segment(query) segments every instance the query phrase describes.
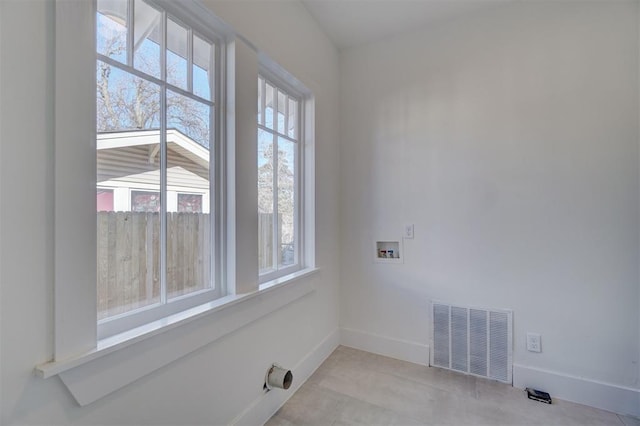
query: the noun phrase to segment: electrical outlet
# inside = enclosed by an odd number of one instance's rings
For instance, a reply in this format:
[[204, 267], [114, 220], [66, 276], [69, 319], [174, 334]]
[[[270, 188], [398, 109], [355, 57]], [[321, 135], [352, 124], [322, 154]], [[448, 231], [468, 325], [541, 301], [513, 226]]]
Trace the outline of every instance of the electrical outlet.
[[412, 224], [407, 224], [409, 225], [405, 225], [404, 238], [407, 239], [413, 239], [414, 237], [414, 225]]
[[531, 352], [541, 352], [541, 335], [537, 333], [527, 333], [526, 337], [527, 339], [527, 350]]

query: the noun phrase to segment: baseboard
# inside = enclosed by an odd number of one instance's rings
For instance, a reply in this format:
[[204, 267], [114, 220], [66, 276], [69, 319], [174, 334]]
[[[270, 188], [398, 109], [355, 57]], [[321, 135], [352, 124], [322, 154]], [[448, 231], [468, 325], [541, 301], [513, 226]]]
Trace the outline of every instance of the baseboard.
[[311, 351], [297, 364], [292, 369], [294, 380], [291, 388], [286, 391], [273, 391], [263, 394], [258, 398], [230, 423], [232, 425], [246, 425], [251, 426], [262, 425], [268, 421], [275, 413], [299, 388], [313, 373], [332, 352], [337, 348], [340, 343], [340, 330], [336, 329]]
[[396, 339], [347, 328], [342, 328], [340, 332], [340, 344], [350, 347], [382, 355], [401, 360], [423, 365], [429, 365], [429, 346], [420, 343]]
[[520, 388], [530, 387], [548, 392], [553, 397], [610, 411], [615, 413], [640, 417], [640, 389], [615, 385], [537, 368], [514, 364], [513, 369], [513, 386]]
[[[340, 344], [362, 350], [418, 364], [429, 365], [429, 346], [423, 344], [391, 338], [346, 328], [342, 328], [333, 332], [304, 357], [293, 369], [295, 379], [292, 388], [285, 392], [270, 392], [259, 397], [231, 422], [232, 425], [253, 425], [264, 424], [296, 391]], [[537, 368], [514, 364], [513, 369], [513, 385], [518, 388], [533, 387], [550, 393], [553, 397], [610, 411], [621, 414], [640, 417], [640, 389], [615, 385]]]

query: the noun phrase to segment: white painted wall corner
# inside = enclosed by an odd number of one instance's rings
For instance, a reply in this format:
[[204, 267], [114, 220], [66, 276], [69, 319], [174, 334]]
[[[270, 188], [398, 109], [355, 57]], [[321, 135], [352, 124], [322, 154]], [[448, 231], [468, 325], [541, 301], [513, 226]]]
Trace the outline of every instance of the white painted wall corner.
[[347, 328], [342, 328], [340, 342], [342, 345], [362, 350], [397, 359], [423, 365], [429, 365], [429, 357], [430, 349], [428, 345], [404, 340], [397, 339]]
[[621, 386], [566, 374], [522, 365], [514, 364], [513, 369], [513, 386], [522, 389], [528, 387], [543, 390], [560, 399], [586, 405], [621, 414], [640, 417], [640, 389]]
[[241, 426], [242, 425], [261, 425], [267, 422], [276, 412], [307, 380], [324, 361], [340, 344], [340, 330], [336, 329], [330, 334], [312, 350], [295, 366], [292, 369], [294, 379], [291, 388], [286, 391], [275, 390], [264, 394], [257, 398], [241, 413], [229, 424]]

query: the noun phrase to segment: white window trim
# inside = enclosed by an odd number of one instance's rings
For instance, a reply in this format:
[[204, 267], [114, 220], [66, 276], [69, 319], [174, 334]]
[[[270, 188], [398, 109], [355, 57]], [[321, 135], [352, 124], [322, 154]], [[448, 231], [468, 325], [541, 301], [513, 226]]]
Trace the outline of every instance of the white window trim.
[[[86, 285], [95, 281], [96, 257], [93, 250], [88, 249], [96, 246], [95, 223], [95, 209], [86, 200], [92, 199], [96, 180], [96, 144], [95, 139], [96, 117], [95, 94], [96, 81], [95, 68], [95, 18], [96, 10], [94, 2], [57, 1], [55, 9], [56, 27], [55, 54], [55, 83], [54, 216], [54, 261], [55, 265], [54, 288], [54, 360], [66, 359], [95, 348], [97, 336], [96, 307], [96, 285]], [[90, 232], [78, 232], [79, 228]]]
[[[227, 296], [102, 340], [97, 339], [97, 318], [96, 286], [86, 284], [95, 282], [96, 260], [94, 248], [96, 244], [95, 204], [86, 201], [95, 199], [95, 149], [95, 24], [96, 8], [94, 2], [78, 2], [71, 0], [56, 0], [55, 81], [55, 134], [54, 281], [54, 359], [36, 366], [35, 370], [43, 378], [59, 376], [80, 405], [86, 405], [312, 292], [316, 281], [314, 228], [315, 218], [314, 185], [314, 100], [308, 95], [306, 103], [304, 146], [307, 178], [305, 184], [305, 270], [258, 285], [256, 249], [255, 277], [235, 254], [256, 248], [257, 234], [240, 230], [256, 216], [238, 218], [235, 211], [257, 211], [257, 198], [253, 192], [241, 200], [232, 192], [219, 206], [228, 216], [224, 240], [228, 251], [234, 250], [227, 258], [227, 280], [236, 286]], [[262, 53], [220, 21], [218, 28], [224, 28], [227, 43], [234, 58], [225, 65], [241, 84], [230, 85], [235, 93], [227, 94], [226, 104], [242, 105], [227, 117], [227, 134], [231, 141], [222, 147], [227, 163], [228, 188], [234, 188], [239, 177], [245, 179], [244, 188], [257, 188], [254, 181], [248, 183], [232, 161], [238, 155], [233, 137], [256, 141], [255, 112], [257, 90], [250, 84], [258, 80], [258, 57], [261, 63], [271, 63]], [[204, 15], [217, 20], [206, 7], [197, 2], [176, 4], [166, 0], [153, 0], [169, 12], [176, 7], [197, 21]], [[254, 153], [250, 159], [255, 165], [256, 145], [245, 147], [245, 153]], [[299, 82], [282, 70], [282, 74], [305, 90]], [[273, 62], [270, 68], [279, 69]]]
[[[314, 291], [315, 281], [312, 277], [319, 269], [308, 269], [261, 286], [257, 291], [242, 295], [231, 295], [168, 317], [98, 342], [96, 348], [63, 360], [46, 363], [36, 367], [37, 374], [44, 379], [58, 375], [80, 405], [84, 406], [212, 342], [297, 300]], [[154, 358], [149, 358], [148, 353], [154, 353]]]

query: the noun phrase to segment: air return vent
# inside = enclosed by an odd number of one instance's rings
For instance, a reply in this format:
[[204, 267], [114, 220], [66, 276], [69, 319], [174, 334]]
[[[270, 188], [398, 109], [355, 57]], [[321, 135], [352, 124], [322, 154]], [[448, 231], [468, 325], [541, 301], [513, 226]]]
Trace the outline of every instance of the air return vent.
[[432, 344], [431, 365], [497, 380], [508, 383], [512, 383], [512, 311], [504, 310], [454, 306], [437, 302], [432, 302]]

